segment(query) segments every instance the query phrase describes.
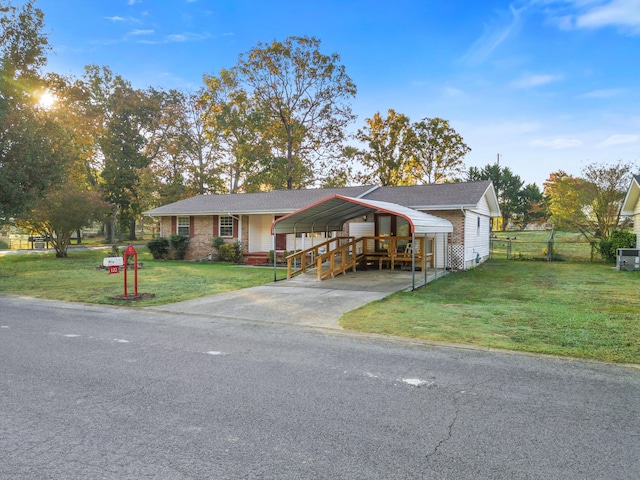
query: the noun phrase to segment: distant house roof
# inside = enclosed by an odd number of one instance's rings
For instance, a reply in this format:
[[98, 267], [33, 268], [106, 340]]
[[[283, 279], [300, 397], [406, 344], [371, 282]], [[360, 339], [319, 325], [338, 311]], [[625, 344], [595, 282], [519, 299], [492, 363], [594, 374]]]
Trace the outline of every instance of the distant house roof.
[[477, 206], [481, 199], [486, 196], [492, 216], [500, 216], [500, 211], [491, 181], [479, 181], [477, 182], [467, 182], [396, 187], [359, 186], [353, 187], [301, 190], [280, 190], [268, 192], [215, 195], [201, 195], [156, 208], [143, 213], [152, 216], [203, 215], [290, 213], [335, 195], [390, 203], [418, 210], [439, 210], [469, 208]]
[[636, 206], [640, 198], [640, 175], [634, 175], [630, 186], [622, 206], [621, 213], [623, 215], [633, 215]]

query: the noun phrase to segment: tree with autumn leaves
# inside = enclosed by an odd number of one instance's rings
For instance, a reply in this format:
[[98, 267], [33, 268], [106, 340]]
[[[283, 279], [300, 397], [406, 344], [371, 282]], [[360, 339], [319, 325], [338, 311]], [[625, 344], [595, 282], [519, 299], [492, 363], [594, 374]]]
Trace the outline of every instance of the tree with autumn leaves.
[[349, 157], [360, 162], [365, 170], [357, 176], [359, 180], [365, 183], [377, 183], [383, 186], [390, 186], [441, 183], [458, 180], [464, 171], [463, 157], [471, 150], [464, 142], [462, 137], [450, 126], [448, 121], [440, 118], [425, 118], [418, 122], [411, 123], [409, 117], [390, 108], [385, 118], [378, 112], [371, 117], [365, 120], [366, 125], [356, 133], [356, 139], [365, 146], [360, 149], [353, 148], [345, 150]]
[[587, 165], [582, 171], [582, 176], [573, 176], [561, 170], [552, 173], [544, 184], [544, 191], [547, 201], [547, 206], [551, 221], [555, 224], [557, 228], [580, 232], [586, 239], [593, 243], [608, 240], [614, 230], [625, 227], [620, 216], [622, 204], [632, 175], [638, 168], [631, 163], [619, 161], [614, 164], [608, 165], [593, 163]]

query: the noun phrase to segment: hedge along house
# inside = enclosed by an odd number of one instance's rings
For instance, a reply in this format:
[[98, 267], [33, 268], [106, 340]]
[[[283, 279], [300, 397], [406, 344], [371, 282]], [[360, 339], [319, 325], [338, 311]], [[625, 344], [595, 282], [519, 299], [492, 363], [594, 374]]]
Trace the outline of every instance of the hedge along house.
[[[241, 242], [246, 264], [265, 263], [271, 250], [279, 252], [307, 249], [323, 243], [330, 237], [410, 237], [413, 223], [399, 212], [409, 209], [447, 220], [451, 225], [451, 231], [438, 232], [446, 235], [446, 251], [437, 257], [444, 267], [450, 269], [468, 269], [489, 258], [491, 218], [501, 216], [495, 191], [490, 181], [481, 181], [398, 187], [361, 186], [338, 188], [277, 191], [241, 194], [201, 195], [149, 210], [144, 214], [160, 219], [160, 235], [166, 237], [172, 234], [187, 235], [191, 238], [186, 259], [204, 258], [213, 253], [212, 238], [221, 237], [228, 242]], [[284, 223], [274, 223], [279, 219], [334, 196], [345, 197], [366, 202], [385, 202], [387, 209], [368, 209], [368, 213], [359, 215], [340, 223], [341, 228], [334, 223], [322, 229], [315, 227], [309, 231], [296, 230], [285, 233]], [[444, 248], [442, 240], [439, 245]]]
[[636, 248], [640, 248], [640, 175], [634, 175], [621, 209], [621, 215], [628, 216], [633, 219], [634, 228], [634, 232], [636, 235]]

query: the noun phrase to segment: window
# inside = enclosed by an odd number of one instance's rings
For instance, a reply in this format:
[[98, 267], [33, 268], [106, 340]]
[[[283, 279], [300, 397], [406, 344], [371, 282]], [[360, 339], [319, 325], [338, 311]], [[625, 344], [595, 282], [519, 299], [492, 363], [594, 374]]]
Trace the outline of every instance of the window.
[[479, 237], [481, 230], [481, 220], [479, 215], [477, 218], [477, 234]]
[[190, 218], [188, 217], [178, 217], [177, 220], [177, 234], [183, 236], [189, 236], [190, 234]]
[[233, 218], [230, 216], [219, 216], [219, 237], [233, 237]]

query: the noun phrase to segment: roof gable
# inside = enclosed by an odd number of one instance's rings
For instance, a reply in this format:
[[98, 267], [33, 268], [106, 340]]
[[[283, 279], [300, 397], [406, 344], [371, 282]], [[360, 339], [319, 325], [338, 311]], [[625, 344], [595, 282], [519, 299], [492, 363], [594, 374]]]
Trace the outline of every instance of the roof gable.
[[640, 199], [640, 175], [634, 175], [631, 183], [628, 190], [624, 201], [622, 206], [621, 213], [623, 215], [633, 215]]

